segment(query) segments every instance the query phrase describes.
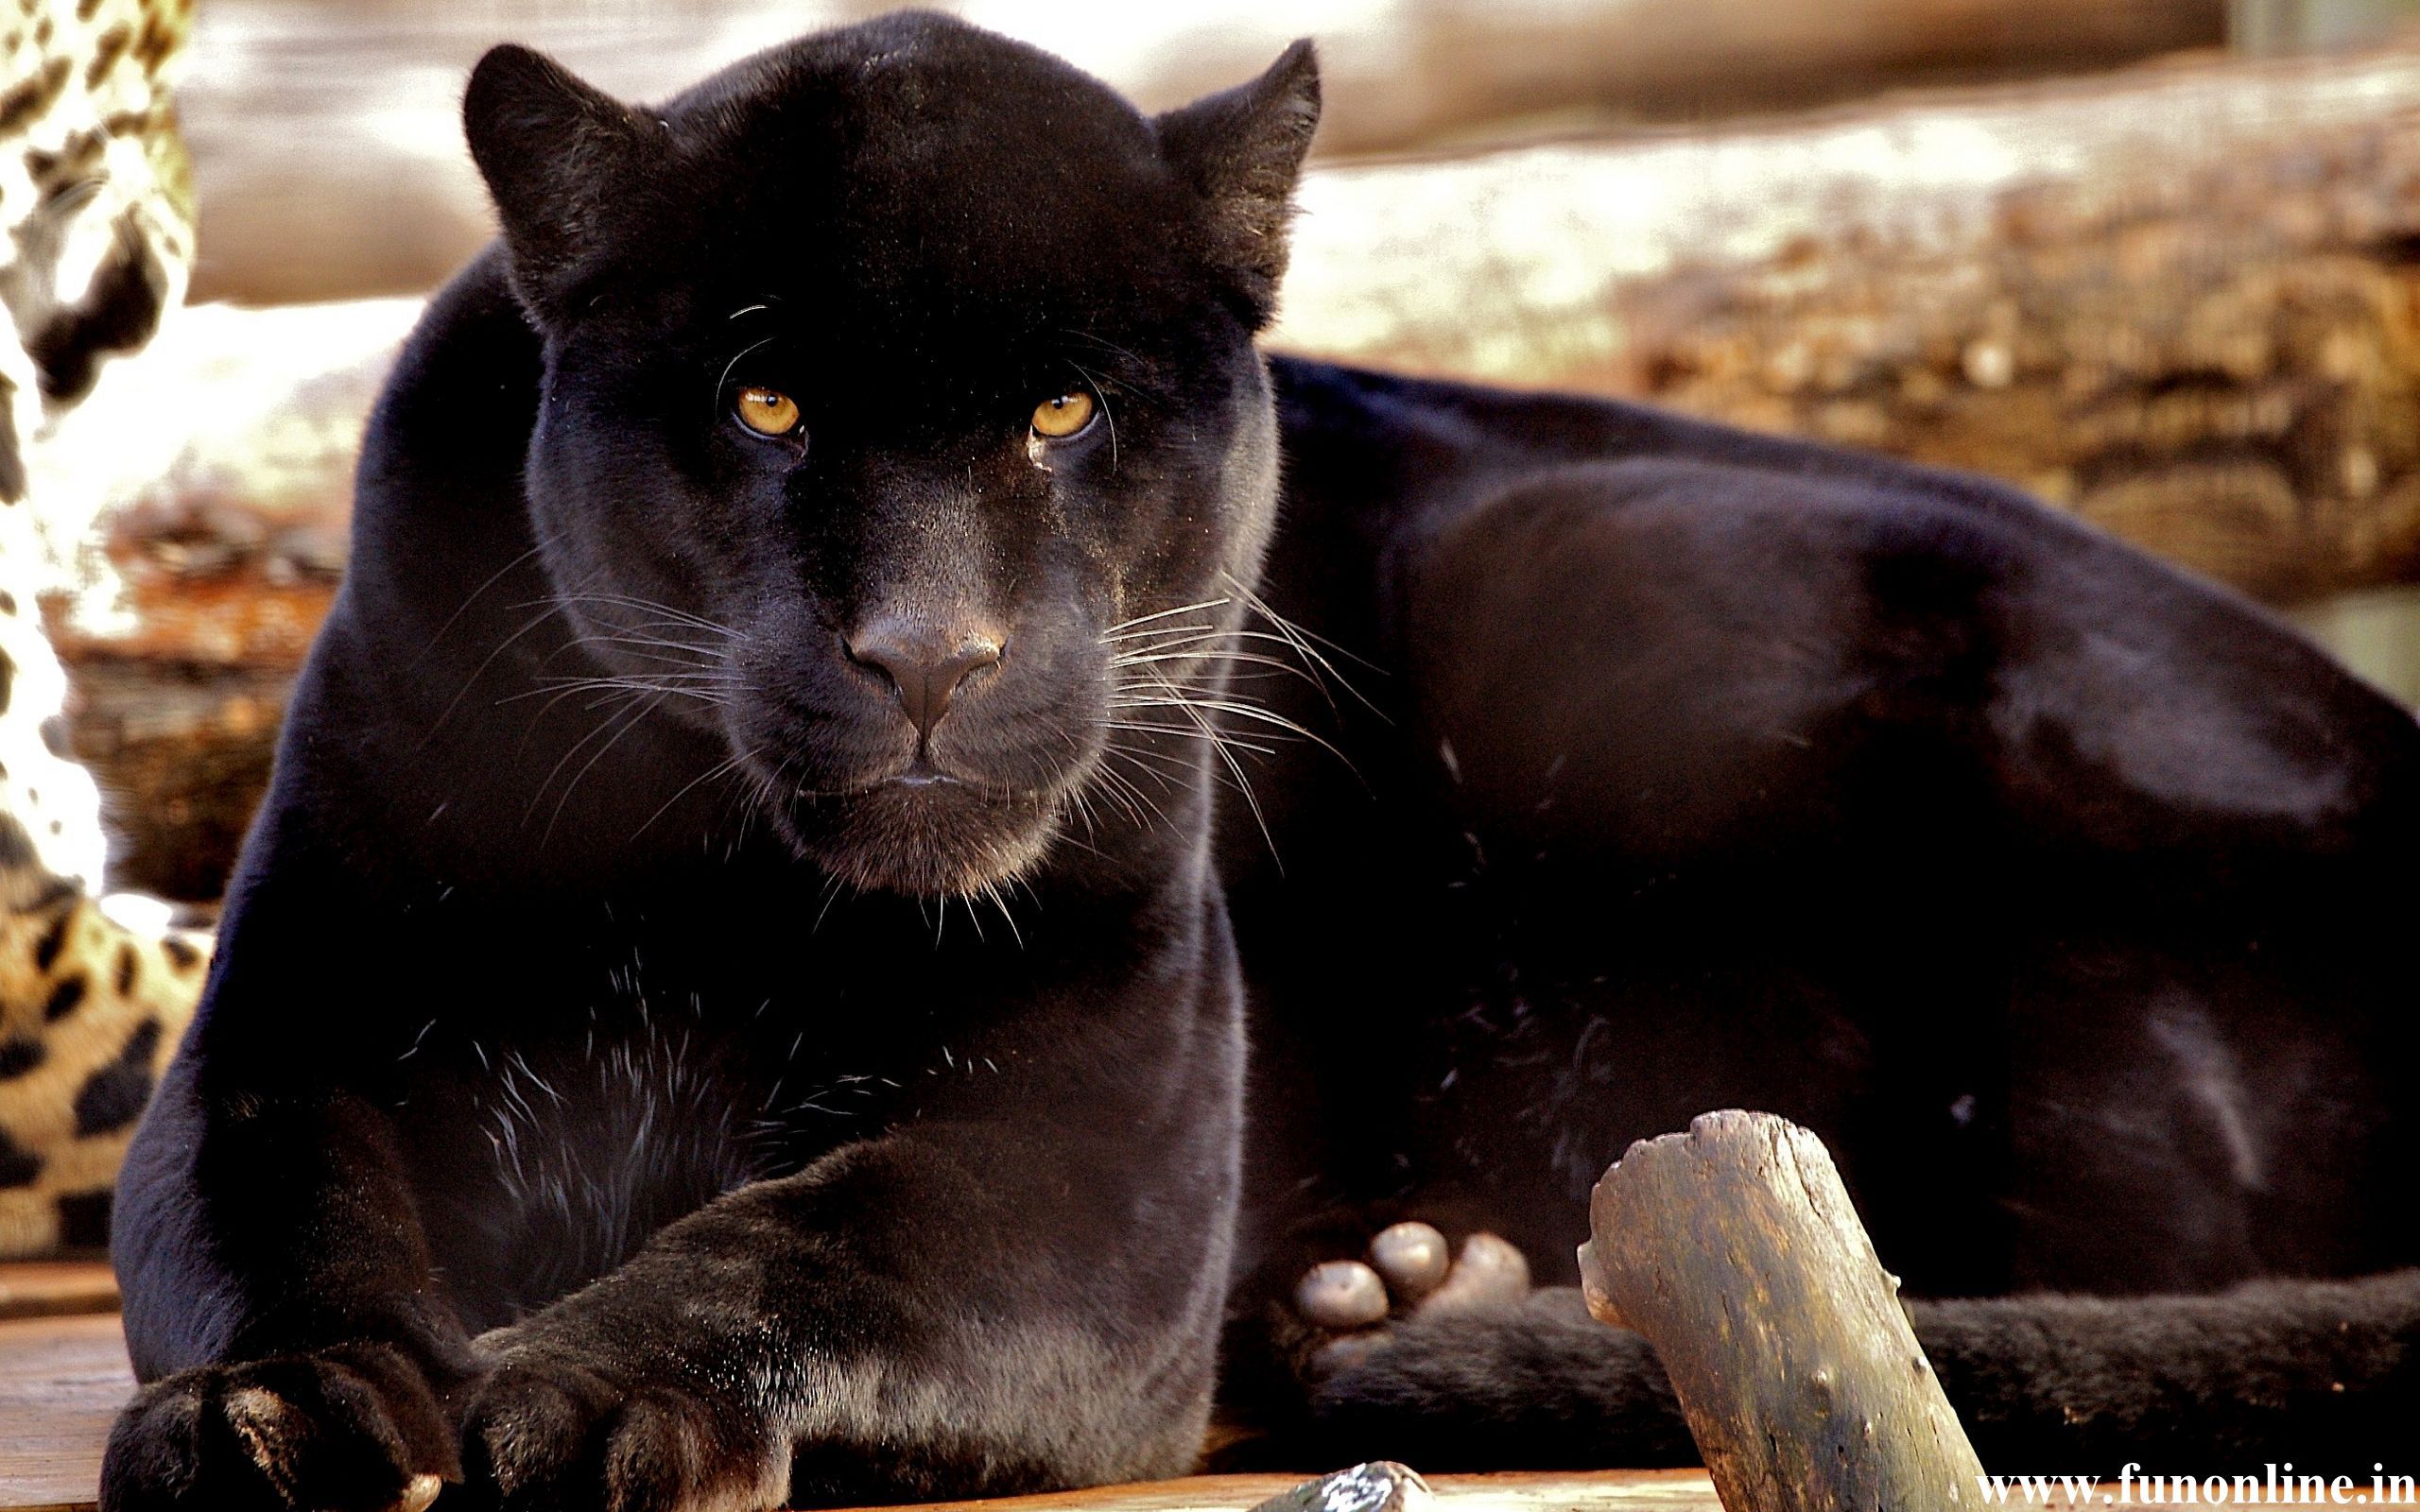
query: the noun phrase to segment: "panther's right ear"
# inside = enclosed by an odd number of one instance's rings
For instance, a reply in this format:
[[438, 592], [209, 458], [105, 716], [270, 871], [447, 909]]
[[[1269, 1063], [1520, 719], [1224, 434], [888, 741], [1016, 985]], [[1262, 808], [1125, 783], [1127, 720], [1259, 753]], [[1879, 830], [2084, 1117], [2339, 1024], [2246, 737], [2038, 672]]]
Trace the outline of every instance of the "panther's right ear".
[[1320, 117], [1321, 87], [1315, 48], [1308, 39], [1297, 40], [1259, 78], [1156, 117], [1154, 125], [1166, 162], [1199, 196], [1206, 213], [1207, 260], [1231, 283], [1254, 331], [1265, 327], [1272, 318], [1288, 258], [1288, 226], [1293, 192]]
[[553, 324], [605, 249], [610, 228], [645, 191], [649, 168], [661, 151], [662, 124], [595, 89], [541, 53], [509, 43], [490, 49], [473, 71], [463, 101], [464, 125], [470, 149], [494, 201], [510, 258], [512, 283], [521, 300], [542, 324]]

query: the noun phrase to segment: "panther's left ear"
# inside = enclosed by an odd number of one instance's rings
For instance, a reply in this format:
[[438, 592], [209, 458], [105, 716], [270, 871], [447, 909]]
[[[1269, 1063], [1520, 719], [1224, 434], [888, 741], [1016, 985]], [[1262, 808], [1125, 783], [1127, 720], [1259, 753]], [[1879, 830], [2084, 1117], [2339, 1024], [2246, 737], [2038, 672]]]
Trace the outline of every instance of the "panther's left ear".
[[533, 317], [549, 327], [562, 317], [609, 251], [614, 229], [631, 220], [663, 148], [661, 124], [594, 88], [542, 54], [508, 43], [485, 54], [471, 77], [463, 103], [465, 133], [475, 160], [490, 189], [508, 248], [513, 288]]
[[1259, 78], [1159, 116], [1154, 123], [1164, 160], [1207, 201], [1211, 258], [1241, 297], [1256, 331], [1272, 318], [1288, 256], [1288, 226], [1291, 198], [1319, 119], [1322, 96], [1314, 44], [1298, 39]]

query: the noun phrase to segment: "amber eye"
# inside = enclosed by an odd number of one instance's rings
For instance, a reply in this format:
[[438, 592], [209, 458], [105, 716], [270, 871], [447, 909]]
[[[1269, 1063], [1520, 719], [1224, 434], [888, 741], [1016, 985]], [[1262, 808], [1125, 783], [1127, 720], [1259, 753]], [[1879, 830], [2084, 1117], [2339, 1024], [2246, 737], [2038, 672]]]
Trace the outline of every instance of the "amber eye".
[[1033, 433], [1045, 438], [1057, 439], [1070, 438], [1082, 431], [1092, 421], [1097, 405], [1089, 393], [1074, 391], [1053, 398], [1037, 406], [1032, 414], [1030, 422]]
[[741, 423], [753, 432], [766, 437], [786, 436], [798, 426], [801, 414], [798, 404], [786, 395], [765, 387], [750, 386], [739, 390], [735, 403], [735, 413]]

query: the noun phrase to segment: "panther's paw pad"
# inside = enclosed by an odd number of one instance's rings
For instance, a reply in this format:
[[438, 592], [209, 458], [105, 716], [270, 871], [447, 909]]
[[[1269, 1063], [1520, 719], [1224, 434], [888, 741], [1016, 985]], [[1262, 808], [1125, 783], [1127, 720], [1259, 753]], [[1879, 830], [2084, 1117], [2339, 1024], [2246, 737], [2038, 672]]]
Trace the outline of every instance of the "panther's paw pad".
[[1521, 1250], [1495, 1234], [1482, 1231], [1468, 1236], [1443, 1283], [1418, 1304], [1423, 1314], [1514, 1305], [1529, 1296], [1531, 1283], [1529, 1263]]
[[1390, 1318], [1519, 1304], [1530, 1292], [1528, 1261], [1517, 1247], [1491, 1232], [1470, 1234], [1449, 1263], [1447, 1243], [1441, 1231], [1425, 1223], [1404, 1222], [1382, 1230], [1371, 1243], [1367, 1260], [1331, 1261], [1310, 1267], [1296, 1285], [1293, 1299], [1296, 1314], [1314, 1329], [1338, 1335], [1321, 1347], [1315, 1359], [1323, 1371], [1339, 1368], [1382, 1346], [1388, 1337], [1381, 1326]]
[[1373, 1326], [1389, 1315], [1391, 1300], [1387, 1284], [1371, 1265], [1351, 1260], [1327, 1262], [1314, 1266], [1298, 1282], [1294, 1295], [1295, 1307], [1305, 1320], [1319, 1328], [1335, 1331], [1355, 1330]]
[[1415, 1305], [1445, 1283], [1453, 1266], [1444, 1236], [1432, 1226], [1418, 1222], [1402, 1222], [1391, 1226], [1372, 1239], [1369, 1261], [1395, 1297]]

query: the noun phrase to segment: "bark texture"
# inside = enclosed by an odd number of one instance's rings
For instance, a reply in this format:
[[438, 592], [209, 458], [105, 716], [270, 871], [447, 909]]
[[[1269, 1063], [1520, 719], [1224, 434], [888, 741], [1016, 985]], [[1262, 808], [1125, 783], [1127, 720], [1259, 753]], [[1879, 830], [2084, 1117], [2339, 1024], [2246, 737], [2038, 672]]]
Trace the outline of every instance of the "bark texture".
[[1824, 1146], [1812, 1133], [1772, 1115], [1725, 1110], [1698, 1117], [1687, 1133], [1635, 1143], [1598, 1184], [1591, 1200], [1591, 1242], [1580, 1253], [1585, 1296], [1596, 1317], [1643, 1334], [1665, 1367], [1727, 1512], [1929, 1512], [1980, 1504], [1980, 1466], [1939, 1384]]
[[1483, 159], [1334, 170], [1309, 182], [1281, 338], [1302, 348], [1435, 371], [1634, 396], [1759, 428], [1789, 431], [2005, 476], [2155, 552], [2274, 601], [2410, 578], [2420, 570], [2420, 53], [2388, 51], [2350, 60], [2157, 67], [2098, 81], [1931, 96], [1744, 130], [1641, 142], [1549, 146]]

